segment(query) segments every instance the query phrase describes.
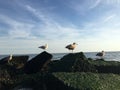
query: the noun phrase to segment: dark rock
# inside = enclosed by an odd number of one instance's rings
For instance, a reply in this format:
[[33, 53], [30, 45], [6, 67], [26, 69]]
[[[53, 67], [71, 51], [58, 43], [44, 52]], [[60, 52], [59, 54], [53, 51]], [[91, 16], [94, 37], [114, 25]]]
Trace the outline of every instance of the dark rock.
[[42, 89], [37, 89], [42, 86], [40, 85], [41, 83], [39, 85], [39, 82], [32, 80], [27, 80], [29, 81], [25, 81], [19, 84], [12, 89], [15, 90], [44, 90]]
[[23, 56], [13, 56], [12, 59], [7, 63], [12, 66], [13, 66], [17, 69], [23, 68], [26, 63], [27, 63], [29, 56], [25, 55], [21, 55]]
[[59, 60], [65, 60], [63, 61], [68, 60], [74, 60], [79, 59], [79, 58], [83, 60], [87, 60], [87, 59], [83, 52], [78, 52], [80, 53], [71, 53], [64, 56]]
[[93, 61], [93, 59], [92, 58], [88, 58], [89, 61]]
[[16, 75], [17, 74], [18, 74], [22, 73], [20, 74], [24, 73], [23, 70], [24, 65], [27, 61], [28, 60], [28, 56], [12, 56], [12, 59], [8, 61], [5, 60], [5, 58], [1, 60], [3, 60], [7, 61], [3, 63], [5, 64], [0, 64], [0, 78], [9, 79], [10, 79]]
[[[46, 75], [44, 78], [43, 76], [45, 84], [46, 88], [47, 89], [41, 89], [44, 90], [79, 90], [74, 88], [74, 87], [69, 86], [66, 84], [61, 80], [55, 76], [51, 74], [52, 75], [48, 74], [50, 75]], [[41, 90], [40, 88], [39, 90]], [[64, 77], [63, 76], [63, 78], [64, 78]]]
[[41, 53], [35, 57], [31, 60], [27, 62], [24, 68], [25, 72], [28, 74], [30, 74], [38, 72], [44, 69], [51, 60], [52, 59], [52, 55], [44, 51], [44, 52]]
[[1, 82], [0, 83], [0, 90], [6, 90], [7, 89], [5, 84]]
[[102, 59], [96, 59], [96, 61], [105, 61], [105, 60], [101, 58]]
[[97, 72], [97, 71], [94, 65], [91, 64], [87, 61], [89, 60], [85, 60], [80, 59], [76, 60], [72, 68], [72, 71], [77, 72]]
[[23, 78], [25, 79], [19, 79], [22, 80], [21, 82], [15, 85], [13, 89], [10, 90], [78, 90], [76, 89], [75, 89], [67, 85], [62, 81], [56, 77], [52, 74], [50, 73], [46, 73], [43, 72], [39, 73], [29, 75], [26, 75], [28, 76]]
[[11, 61], [10, 58], [9, 60], [10, 56], [8, 56], [0, 60], [0, 65], [5, 65], [6, 64], [12, 66], [13, 66], [17, 69], [19, 69], [23, 67], [24, 67], [24, 65], [27, 61], [29, 57], [30, 56], [24, 55], [20, 56], [12, 56], [12, 57]]
[[0, 65], [0, 80], [4, 80], [8, 82], [9, 82], [10, 79], [16, 75], [16, 69], [12, 66], [10, 66], [6, 64], [4, 65]]
[[5, 57], [0, 60], [0, 65], [6, 64], [8, 61], [9, 56]]
[[[49, 66], [49, 71], [54, 72], [66, 72], [77, 71], [81, 71], [81, 72], [86, 70], [84, 70], [85, 67], [89, 67], [88, 68], [90, 67], [86, 65], [90, 65], [87, 58], [86, 57], [83, 52], [78, 52], [80, 53], [71, 53], [64, 56], [58, 61], [56, 62], [51, 62]], [[84, 69], [79, 70], [81, 68], [82, 68]], [[80, 62], [79, 63], [79, 64], [76, 63]], [[82, 66], [79, 66], [80, 65]]]
[[108, 66], [110, 65], [106, 66], [102, 65], [100, 66], [96, 66], [96, 70], [97, 69], [99, 73], [109, 73], [120, 74], [120, 65], [116, 66], [112, 65]]

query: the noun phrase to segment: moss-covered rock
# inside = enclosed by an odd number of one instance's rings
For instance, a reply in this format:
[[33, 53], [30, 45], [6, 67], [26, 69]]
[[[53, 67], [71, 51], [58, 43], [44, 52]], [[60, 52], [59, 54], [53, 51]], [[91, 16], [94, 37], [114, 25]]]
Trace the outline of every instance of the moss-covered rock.
[[[64, 56], [59, 60], [53, 61], [49, 64], [49, 71], [52, 73], [47, 73], [43, 71], [34, 73], [35, 74], [25, 74], [22, 70], [24, 69], [21, 69], [21, 73], [16, 67], [19, 65], [14, 62], [5, 63], [0, 65], [0, 90], [13, 90], [24, 89], [43, 90], [120, 90], [120, 85], [119, 87], [120, 81], [120, 75], [118, 75], [120, 72], [120, 62], [113, 61], [97, 60], [87, 59], [84, 54], [85, 53], [79, 52], [81, 53], [71, 53]], [[48, 62], [45, 61], [47, 60], [45, 56], [44, 54], [42, 58], [43, 60], [42, 62], [40, 61], [37, 62], [38, 67], [36, 68], [34, 68], [34, 70], [36, 69], [41, 70], [43, 66], [44, 67], [47, 66]], [[42, 57], [38, 55], [37, 57], [33, 58], [33, 61], [34, 59], [41, 60], [40, 57]], [[51, 54], [50, 56], [49, 54], [47, 58], [52, 58]], [[34, 63], [32, 60], [31, 64], [34, 64]], [[112, 73], [118, 73], [116, 74], [110, 74]], [[33, 67], [30, 67], [30, 71], [31, 69]], [[40, 67], [39, 69], [39, 65], [41, 65]], [[96, 70], [98, 71], [96, 74]], [[37, 64], [33, 65], [35, 66]], [[17, 62], [20, 63], [22, 62]], [[102, 74], [105, 73], [107, 74]]]
[[25, 89], [29, 89], [27, 88], [34, 90], [78, 90], [76, 89], [75, 89], [66, 85], [52, 74], [48, 73], [36, 73], [34, 74], [28, 74], [20, 75], [16, 78], [16, 82], [14, 84], [14, 88], [13, 86], [12, 90]]
[[71, 73], [61, 72], [57, 73], [59, 72], [55, 73], [53, 73], [54, 76], [63, 82], [64, 82], [65, 85], [75, 88], [79, 90], [120, 90], [120, 84], [119, 86], [120, 82], [120, 75], [114, 74], [105, 74], [93, 73], [87, 72], [88, 73], [81, 72], [83, 73], [79, 72]]
[[80, 53], [71, 53], [64, 56], [58, 61], [55, 61], [51, 62], [50, 66], [49, 64], [50, 71], [55, 72], [71, 72], [73, 71], [78, 72], [76, 71], [82, 72], [86, 71], [87, 73], [87, 71], [90, 72], [91, 71], [95, 71], [95, 70], [94, 66], [89, 63], [86, 57], [83, 52], [78, 52]]
[[75, 60], [79, 59], [79, 58], [83, 60], [87, 60], [87, 59], [83, 52], [80, 52], [76, 53], [71, 53], [64, 56], [59, 60], [65, 60], [63, 61], [68, 60]]
[[88, 60], [85, 60], [80, 59], [76, 60], [72, 68], [72, 71], [75, 72], [97, 72], [96, 67], [88, 62]]
[[94, 66], [98, 72], [99, 73], [109, 73], [120, 74], [120, 62], [116, 61], [106, 61], [102, 59], [99, 59], [95, 60], [88, 60], [88, 62]]

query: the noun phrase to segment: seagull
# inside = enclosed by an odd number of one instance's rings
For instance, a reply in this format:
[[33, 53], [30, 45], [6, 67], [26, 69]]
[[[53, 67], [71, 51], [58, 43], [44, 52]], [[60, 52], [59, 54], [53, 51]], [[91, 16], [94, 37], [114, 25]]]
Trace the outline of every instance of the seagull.
[[48, 48], [48, 44], [46, 44], [42, 46], [37, 47], [45, 50]]
[[13, 55], [11, 53], [10, 56], [8, 58], [8, 63], [10, 63], [11, 59], [12, 61]]
[[105, 52], [103, 51], [96, 54], [96, 56], [98, 56], [102, 58], [105, 54]]
[[75, 43], [71, 44], [70, 44], [65, 47], [66, 48], [69, 50], [72, 50], [73, 53], [73, 51], [76, 47], [77, 44]]

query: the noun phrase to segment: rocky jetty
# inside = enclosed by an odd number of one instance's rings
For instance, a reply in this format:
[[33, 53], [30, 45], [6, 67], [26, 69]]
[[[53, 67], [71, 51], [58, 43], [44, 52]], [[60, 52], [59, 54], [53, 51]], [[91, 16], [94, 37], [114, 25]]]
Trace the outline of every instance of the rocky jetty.
[[[13, 58], [8, 61], [8, 57], [3, 58], [0, 65], [0, 90], [98, 90], [96, 89], [103, 90], [120, 90], [120, 85], [119, 87], [120, 79], [120, 62], [112, 61], [98, 60], [94, 60], [90, 58], [86, 58], [86, 57], [83, 52], [73, 53], [68, 54], [64, 56], [59, 60], [53, 61], [51, 61], [52, 56], [53, 55], [47, 52], [42, 52], [30, 60], [28, 62], [28, 56], [19, 57], [17, 56], [13, 56]], [[46, 73], [46, 69], [47, 67], [47, 71]]]

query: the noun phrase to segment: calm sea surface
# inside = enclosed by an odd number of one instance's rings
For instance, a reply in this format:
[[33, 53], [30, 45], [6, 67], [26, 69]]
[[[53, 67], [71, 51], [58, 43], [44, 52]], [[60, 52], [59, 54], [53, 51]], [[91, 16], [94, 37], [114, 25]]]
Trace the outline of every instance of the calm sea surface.
[[[104, 57], [105, 60], [108, 61], [120, 61], [120, 52], [106, 52], [105, 56]], [[51, 55], [53, 55], [52, 61], [53, 60], [57, 60], [61, 58], [65, 55], [69, 53], [55, 53]], [[96, 56], [97, 52], [86, 52], [83, 54], [85, 54], [87, 58], [92, 58], [95, 59], [99, 57]], [[29, 60], [36, 56], [38, 54], [29, 54]], [[4, 58], [5, 57], [9, 55], [0, 55], [0, 59]]]

